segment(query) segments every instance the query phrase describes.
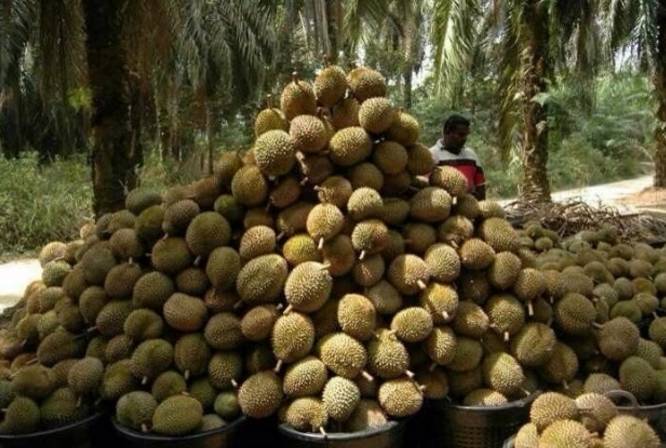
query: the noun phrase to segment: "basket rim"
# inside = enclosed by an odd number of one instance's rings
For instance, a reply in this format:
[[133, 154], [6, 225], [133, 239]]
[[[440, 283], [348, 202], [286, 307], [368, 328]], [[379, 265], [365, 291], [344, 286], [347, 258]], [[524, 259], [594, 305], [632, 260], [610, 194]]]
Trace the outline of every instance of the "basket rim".
[[385, 433], [405, 425], [407, 418], [400, 420], [392, 420], [381, 426], [362, 431], [353, 432], [349, 433], [345, 432], [339, 432], [329, 433], [325, 436], [319, 433], [309, 433], [298, 431], [285, 423], [278, 425], [279, 432], [289, 437], [305, 441], [337, 441], [360, 440], [374, 436], [378, 434]]
[[184, 436], [173, 436], [159, 435], [152, 433], [143, 433], [126, 427], [122, 425], [113, 416], [111, 419], [114, 429], [123, 435], [129, 438], [155, 442], [192, 441], [207, 437], [212, 435], [229, 431], [235, 428], [247, 420], [246, 415], [242, 415], [235, 420], [225, 426], [204, 432], [192, 434]]
[[84, 426], [91, 422], [102, 418], [106, 413], [99, 411], [81, 420], [66, 425], [51, 429], [25, 434], [0, 434], [0, 440], [10, 440], [14, 441], [35, 439], [62, 433], [80, 426]]
[[639, 410], [637, 411], [652, 410], [657, 410], [666, 409], [666, 401], [665, 403], [655, 404], [650, 405], [628, 406], [622, 406], [616, 405], [617, 410], [628, 411], [634, 411]]
[[444, 402], [444, 407], [459, 410], [475, 412], [493, 412], [518, 408], [522, 408], [531, 405], [532, 401], [538, 396], [543, 393], [541, 390], [537, 390], [528, 396], [524, 398], [496, 406], [482, 406], [476, 405], [472, 406], [456, 404], [450, 402], [444, 399], [438, 400], [431, 400], [435, 402]]

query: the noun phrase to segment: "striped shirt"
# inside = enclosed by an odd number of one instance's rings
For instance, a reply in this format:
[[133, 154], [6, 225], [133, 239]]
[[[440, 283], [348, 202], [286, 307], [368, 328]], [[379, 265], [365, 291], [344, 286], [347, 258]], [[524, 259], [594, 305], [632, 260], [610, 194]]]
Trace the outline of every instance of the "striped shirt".
[[441, 166], [446, 165], [454, 167], [460, 171], [466, 177], [468, 184], [468, 193], [474, 193], [480, 187], [485, 184], [485, 176], [478, 157], [472, 149], [465, 147], [461, 150], [459, 154], [455, 154], [445, 149], [441, 139], [429, 149], [437, 166]]

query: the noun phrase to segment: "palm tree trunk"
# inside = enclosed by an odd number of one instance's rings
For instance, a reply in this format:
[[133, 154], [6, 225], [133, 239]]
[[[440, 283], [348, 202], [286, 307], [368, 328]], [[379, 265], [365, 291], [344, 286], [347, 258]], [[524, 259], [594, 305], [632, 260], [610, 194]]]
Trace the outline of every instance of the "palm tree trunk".
[[125, 51], [121, 43], [122, 15], [128, 0], [84, 0], [83, 4], [87, 36], [86, 45], [90, 84], [92, 92], [93, 115], [91, 122], [93, 139], [92, 160], [92, 169], [94, 200], [93, 206], [96, 216], [123, 208], [126, 191], [133, 188], [136, 180], [130, 158], [131, 144], [130, 140], [131, 130], [129, 112], [129, 96], [128, 73]]
[[658, 105], [657, 114], [657, 127], [655, 131], [655, 136], [656, 144], [654, 162], [655, 160], [655, 171], [654, 186], [662, 188], [666, 187], [666, 26], [662, 26], [666, 22], [666, 2], [661, 1], [657, 13], [657, 23], [663, 24], [658, 28], [657, 45], [653, 78]]
[[523, 28], [526, 35], [526, 45], [522, 53], [522, 117], [523, 121], [522, 140], [523, 176], [520, 194], [522, 199], [535, 202], [545, 202], [550, 201], [550, 189], [547, 171], [548, 147], [547, 111], [545, 106], [535, 100], [536, 96], [547, 89], [546, 82], [548, 58], [548, 29], [545, 19], [539, 14], [536, 0], [531, 0], [525, 9]]

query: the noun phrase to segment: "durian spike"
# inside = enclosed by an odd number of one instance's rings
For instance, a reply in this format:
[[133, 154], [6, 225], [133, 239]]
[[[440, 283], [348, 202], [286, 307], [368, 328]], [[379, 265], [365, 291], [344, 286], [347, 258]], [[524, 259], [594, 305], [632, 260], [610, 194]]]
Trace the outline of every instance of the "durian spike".
[[148, 382], [148, 378], [147, 376], [143, 376], [143, 378], [141, 380], [141, 385], [146, 385]]
[[283, 362], [282, 360], [278, 360], [276, 365], [274, 369], [275, 374], [276, 373], [279, 373], [282, 367]]
[[230, 381], [231, 385], [236, 389], [240, 388], [239, 387], [239, 386], [238, 382], [234, 379], [232, 378]]
[[365, 250], [362, 250], [360, 254], [358, 259], [361, 260], [363, 260], [365, 258], [366, 252]]
[[149, 428], [148, 428], [147, 424], [143, 423], [141, 425], [141, 430], [143, 433], [147, 433], [149, 432]]
[[321, 236], [318, 242], [318, 250], [322, 250], [324, 245], [324, 238], [322, 237]]
[[374, 377], [366, 371], [365, 370], [360, 374], [364, 377], [363, 378], [370, 382], [374, 382]]
[[293, 307], [290, 303], [284, 310], [283, 313], [283, 315], [287, 315], [288, 314], [292, 311]]
[[444, 320], [448, 321], [450, 318], [450, 314], [446, 311], [442, 311], [441, 314], [444, 319]]
[[531, 318], [534, 314], [534, 311], [532, 302], [530, 301], [529, 300], [527, 306], [528, 310], [528, 314]]
[[418, 289], [424, 290], [428, 287], [427, 286], [425, 282], [423, 280], [419, 279], [418, 281], [417, 279], [417, 286], [420, 288]]
[[504, 342], [509, 342], [510, 336], [509, 332], [504, 330], [503, 335]]

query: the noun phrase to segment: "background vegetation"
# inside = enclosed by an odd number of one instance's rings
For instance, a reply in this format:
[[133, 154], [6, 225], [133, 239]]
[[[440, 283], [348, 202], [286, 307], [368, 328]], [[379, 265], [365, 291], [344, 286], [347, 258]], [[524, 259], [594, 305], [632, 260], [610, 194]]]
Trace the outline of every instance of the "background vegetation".
[[[476, 0], [245, 0], [179, 2], [175, 0], [9, 0], [0, 14], [0, 209], [0, 252], [26, 251], [53, 239], [72, 237], [80, 223], [100, 209], [100, 174], [93, 169], [104, 151], [121, 152], [127, 162], [111, 176], [117, 195], [137, 184], [164, 186], [205, 175], [218, 152], [251, 146], [253, 118], [270, 93], [277, 98], [292, 69], [309, 78], [328, 60], [348, 68], [353, 62], [381, 69], [387, 78], [392, 98], [419, 118], [423, 126], [421, 140], [430, 146], [440, 136], [442, 120], [451, 112], [462, 112], [474, 121], [470, 142], [485, 164], [491, 197], [549, 196], [548, 188], [559, 189], [622, 179], [653, 171], [666, 130], [666, 76], [666, 37], [664, 8], [649, 0], [562, 1]], [[115, 75], [122, 79], [120, 108], [129, 133], [115, 148], [107, 139], [94, 138], [101, 114], [99, 79], [104, 76], [93, 63], [95, 39], [115, 28], [118, 61], [125, 61]], [[529, 170], [544, 173], [546, 185], [530, 185]], [[106, 23], [96, 23], [95, 7], [110, 12]], [[546, 167], [538, 165], [546, 158], [529, 159], [531, 146], [547, 157]], [[534, 125], [540, 130], [526, 143]], [[524, 124], [529, 116], [539, 118], [531, 125]]]

